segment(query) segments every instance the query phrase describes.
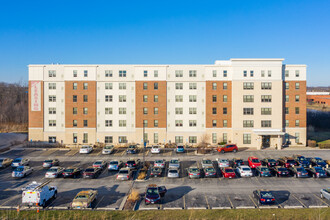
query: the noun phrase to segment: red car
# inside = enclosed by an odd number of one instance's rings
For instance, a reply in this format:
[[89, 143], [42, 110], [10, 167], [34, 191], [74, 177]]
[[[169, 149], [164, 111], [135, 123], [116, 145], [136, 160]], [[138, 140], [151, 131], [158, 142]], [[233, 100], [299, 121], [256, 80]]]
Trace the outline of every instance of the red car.
[[252, 157], [254, 156], [248, 158], [248, 164], [250, 167], [251, 168], [255, 168], [262, 165], [261, 164], [261, 163], [257, 157]]
[[223, 153], [228, 152], [232, 152], [236, 153], [238, 151], [238, 147], [234, 144], [228, 144], [224, 146], [219, 146], [217, 149], [218, 152]]
[[230, 167], [223, 167], [222, 169], [221, 167], [221, 172], [223, 177], [226, 178], [235, 178], [236, 176], [234, 169]]

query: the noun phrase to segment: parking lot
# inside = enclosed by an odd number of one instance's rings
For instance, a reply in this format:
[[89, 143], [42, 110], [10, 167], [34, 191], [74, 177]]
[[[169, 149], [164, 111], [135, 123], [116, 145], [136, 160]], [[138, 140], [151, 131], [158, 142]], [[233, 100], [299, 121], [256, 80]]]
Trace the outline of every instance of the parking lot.
[[[289, 150], [275, 151], [243, 151], [235, 153], [220, 154], [216, 152], [204, 156], [196, 155], [193, 148], [181, 154], [177, 154], [171, 149], [165, 149], [159, 154], [153, 156], [147, 148], [146, 155], [146, 160], [152, 164], [155, 159], [165, 159], [168, 167], [168, 161], [172, 158], [179, 158], [181, 162], [180, 171], [180, 178], [171, 179], [167, 177], [166, 168], [161, 177], [149, 177], [150, 169], [146, 180], [142, 181], [136, 180], [136, 172], [132, 180], [122, 182], [116, 180], [116, 172], [103, 171], [97, 179], [67, 179], [59, 178], [52, 180], [51, 185], [58, 186], [59, 196], [49, 204], [47, 208], [64, 209], [69, 207], [74, 196], [81, 190], [92, 189], [98, 190], [99, 196], [93, 207], [102, 210], [117, 210], [122, 208], [126, 196], [132, 188], [137, 189], [142, 197], [134, 209], [138, 210], [155, 209], [211, 209], [268, 208], [297, 208], [328, 207], [330, 202], [320, 198], [320, 189], [330, 187], [330, 178], [320, 179], [309, 178], [305, 179], [290, 177], [285, 178], [271, 177], [259, 177], [226, 179], [221, 176], [218, 168], [216, 178], [189, 179], [186, 169], [192, 166], [200, 167], [201, 159], [205, 157], [215, 161], [216, 158], [229, 159], [239, 157], [246, 161], [249, 156], [256, 156], [261, 159], [267, 157], [278, 158], [282, 156], [291, 156], [295, 154], [301, 154], [307, 157], [314, 157], [318, 156], [324, 159], [330, 159], [330, 150], [317, 150], [295, 151]], [[12, 179], [11, 174], [11, 168], [0, 169], [0, 190], [4, 193], [0, 194], [0, 208], [14, 208], [21, 203], [21, 188], [25, 186], [32, 181], [42, 182], [46, 180], [44, 177], [46, 170], [42, 168], [42, 162], [49, 158], [59, 158], [61, 167], [67, 167], [73, 165], [85, 168], [97, 160], [104, 160], [108, 162], [112, 159], [118, 159], [125, 162], [130, 158], [142, 159], [144, 152], [140, 151], [134, 155], [126, 155], [125, 149], [117, 149], [110, 155], [102, 155], [100, 150], [95, 150], [91, 153], [86, 155], [79, 154], [79, 150], [55, 149], [16, 149], [0, 154], [0, 157], [8, 157], [12, 158], [25, 157], [31, 160], [30, 166], [34, 168], [34, 173], [22, 179]], [[168, 190], [161, 205], [144, 205], [143, 194], [147, 185], [154, 184], [166, 186]], [[252, 192], [257, 189], [267, 189], [272, 190], [276, 200], [275, 204], [270, 206], [259, 206]]]

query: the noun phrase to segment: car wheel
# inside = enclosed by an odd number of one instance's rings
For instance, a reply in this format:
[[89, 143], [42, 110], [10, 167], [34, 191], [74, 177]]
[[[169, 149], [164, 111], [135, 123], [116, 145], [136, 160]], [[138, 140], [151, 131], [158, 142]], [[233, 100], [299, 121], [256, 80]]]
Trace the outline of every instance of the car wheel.
[[221, 153], [224, 154], [226, 152], [223, 150], [221, 150]]
[[299, 175], [295, 174], [295, 177], [298, 178], [298, 176]]
[[57, 191], [56, 190], [53, 196], [54, 199], [56, 199], [57, 195]]
[[43, 200], [43, 202], [42, 207], [45, 208], [46, 206], [46, 200]]
[[316, 178], [316, 174], [313, 174], [313, 177]]
[[321, 192], [320, 196], [323, 200], [324, 197], [323, 194]]
[[238, 151], [235, 149], [232, 151], [235, 153]]

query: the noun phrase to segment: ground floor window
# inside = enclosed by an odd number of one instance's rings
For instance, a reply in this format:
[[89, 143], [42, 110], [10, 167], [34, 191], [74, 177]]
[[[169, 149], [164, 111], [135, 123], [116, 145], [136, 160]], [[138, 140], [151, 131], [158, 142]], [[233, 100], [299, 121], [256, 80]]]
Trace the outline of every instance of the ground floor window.
[[243, 144], [251, 144], [251, 134], [243, 134]]
[[119, 136], [118, 138], [118, 142], [121, 143], [127, 143], [127, 137], [125, 136]]
[[83, 136], [83, 143], [88, 143], [88, 133], [84, 133]]
[[105, 136], [105, 143], [113, 143], [113, 137], [111, 136]]
[[223, 142], [227, 143], [227, 133], [223, 133]]
[[144, 133], [144, 138], [142, 139], [146, 142], [148, 142], [148, 133]]
[[289, 141], [289, 134], [286, 133], [285, 136], [285, 142], [286, 144], [289, 143], [290, 139]]
[[295, 143], [300, 143], [300, 133], [295, 133]]
[[183, 143], [183, 136], [175, 136], [175, 142], [176, 144]]
[[73, 133], [73, 143], [77, 143], [77, 133]]
[[197, 136], [189, 136], [189, 143], [197, 143]]
[[217, 143], [217, 134], [216, 133], [212, 133], [212, 142], [213, 144]]
[[56, 143], [56, 136], [49, 136], [49, 143]]
[[154, 143], [159, 143], [158, 138], [158, 133], [154, 133]]

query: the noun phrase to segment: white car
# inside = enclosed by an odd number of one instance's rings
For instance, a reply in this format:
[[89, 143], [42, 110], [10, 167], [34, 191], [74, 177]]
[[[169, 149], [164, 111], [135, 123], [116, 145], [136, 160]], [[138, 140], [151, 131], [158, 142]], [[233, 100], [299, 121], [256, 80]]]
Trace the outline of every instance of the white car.
[[154, 163], [154, 167], [163, 168], [165, 167], [165, 160], [163, 159], [159, 159], [161, 160], [155, 160]]
[[227, 159], [221, 159], [217, 158], [216, 160], [218, 163], [219, 168], [225, 167], [229, 167], [229, 160]]
[[19, 166], [13, 171], [12, 172], [12, 177], [17, 178], [21, 178], [26, 176], [32, 173], [33, 171], [33, 169], [31, 167], [27, 166]]
[[103, 148], [102, 153], [103, 154], [111, 154], [112, 153], [114, 149], [114, 145], [107, 145]]
[[39, 206], [46, 207], [47, 204], [50, 199], [55, 199], [57, 195], [57, 187], [55, 186], [49, 186], [50, 181], [49, 180], [43, 183], [38, 183], [34, 181], [26, 187], [22, 189], [22, 203], [27, 205], [30, 206], [38, 204]]
[[169, 168], [174, 168], [179, 169], [180, 167], [180, 160], [178, 158], [174, 158], [170, 160], [169, 163]]
[[175, 168], [170, 168], [168, 169], [168, 173], [167, 177], [172, 178], [179, 178], [180, 174], [179, 173], [179, 169]]
[[253, 175], [252, 171], [250, 167], [246, 165], [241, 165], [243, 166], [238, 166], [237, 169], [237, 171], [241, 177], [252, 177]]
[[12, 165], [11, 163], [12, 168], [15, 168], [21, 166], [25, 166], [29, 165], [30, 160], [25, 158], [17, 158], [13, 160]]
[[86, 145], [85, 145], [81, 147], [80, 150], [80, 154], [88, 154], [92, 152], [93, 150], [92, 146]]
[[330, 200], [330, 188], [326, 189], [321, 189], [320, 192], [320, 197], [323, 199], [324, 198], [328, 200]]
[[64, 170], [64, 169], [65, 168], [61, 167], [53, 166], [55, 167], [51, 167], [45, 174], [45, 178], [56, 178], [60, 176]]
[[154, 154], [159, 154], [160, 152], [160, 146], [158, 145], [153, 145], [151, 149], [151, 153]]

